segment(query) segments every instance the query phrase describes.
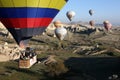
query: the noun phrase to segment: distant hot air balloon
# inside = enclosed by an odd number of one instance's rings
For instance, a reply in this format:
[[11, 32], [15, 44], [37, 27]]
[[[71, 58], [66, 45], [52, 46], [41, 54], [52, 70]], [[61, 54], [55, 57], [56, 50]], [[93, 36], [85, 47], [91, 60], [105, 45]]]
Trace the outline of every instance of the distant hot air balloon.
[[89, 21], [90, 26], [93, 26], [93, 28], [95, 23], [92, 19], [91, 21]]
[[112, 24], [108, 21], [104, 21], [103, 23], [106, 30], [108, 31], [112, 28]]
[[54, 21], [53, 23], [55, 27], [56, 27], [55, 32], [56, 35], [59, 40], [63, 40], [67, 33], [67, 31], [62, 25], [61, 21], [57, 20], [58, 21]]
[[43, 33], [43, 32], [45, 29], [50, 23], [57, 14], [68, 0], [0, 0], [0, 19], [1, 21], [13, 36], [16, 42], [21, 46], [23, 46], [27, 44], [29, 39], [33, 37], [32, 36]]
[[63, 27], [59, 27], [55, 29], [55, 33], [57, 37], [59, 40], [63, 40], [67, 33], [67, 30]]
[[95, 12], [91, 9], [89, 10], [89, 14], [92, 16], [94, 13]]
[[68, 11], [66, 14], [66, 15], [71, 22], [74, 16], [75, 16], [75, 12], [73, 11]]
[[53, 23], [56, 28], [61, 27], [62, 24], [61, 21], [57, 20], [53, 22]]

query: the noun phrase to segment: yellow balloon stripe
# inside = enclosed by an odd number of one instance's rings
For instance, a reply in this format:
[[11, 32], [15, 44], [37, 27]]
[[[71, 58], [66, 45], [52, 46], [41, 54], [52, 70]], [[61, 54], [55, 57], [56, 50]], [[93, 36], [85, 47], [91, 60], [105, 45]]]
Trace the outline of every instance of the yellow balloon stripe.
[[60, 10], [66, 2], [65, 0], [0, 0], [0, 7], [34, 7], [47, 8], [52, 8]]

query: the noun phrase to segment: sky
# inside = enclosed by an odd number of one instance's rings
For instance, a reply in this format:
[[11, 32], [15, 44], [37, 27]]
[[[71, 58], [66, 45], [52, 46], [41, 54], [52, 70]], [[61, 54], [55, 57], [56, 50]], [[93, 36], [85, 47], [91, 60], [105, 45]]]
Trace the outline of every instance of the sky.
[[[54, 19], [53, 21], [56, 20], [61, 20], [63, 22], [70, 22], [66, 16], [66, 12], [68, 11], [72, 11], [71, 10], [75, 12], [76, 14], [72, 21], [80, 21], [87, 22], [91, 20], [93, 20], [97, 23], [101, 24], [104, 22], [102, 21], [108, 20], [113, 24], [119, 24], [120, 26], [120, 0], [69, 0], [67, 3], [61, 10]], [[89, 11], [91, 8], [94, 12], [93, 16], [91, 16], [89, 15]]]

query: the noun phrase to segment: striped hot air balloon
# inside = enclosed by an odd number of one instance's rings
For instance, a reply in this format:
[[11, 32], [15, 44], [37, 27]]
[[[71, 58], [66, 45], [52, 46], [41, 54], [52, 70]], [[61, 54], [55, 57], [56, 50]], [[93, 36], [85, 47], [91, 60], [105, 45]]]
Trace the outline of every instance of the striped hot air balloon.
[[32, 36], [42, 33], [45, 29], [50, 23], [57, 14], [65, 4], [68, 0], [0, 0], [0, 20], [5, 26], [13, 36], [16, 42], [21, 46], [27, 44], [28, 41], [31, 37], [32, 39]]

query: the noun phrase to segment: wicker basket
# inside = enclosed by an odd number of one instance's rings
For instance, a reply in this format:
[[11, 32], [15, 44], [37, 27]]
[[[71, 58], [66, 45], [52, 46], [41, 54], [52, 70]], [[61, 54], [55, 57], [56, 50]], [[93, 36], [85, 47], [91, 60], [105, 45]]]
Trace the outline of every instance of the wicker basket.
[[37, 62], [37, 56], [34, 56], [34, 57], [30, 59], [20, 60], [19, 61], [19, 68], [29, 68], [34, 64]]

